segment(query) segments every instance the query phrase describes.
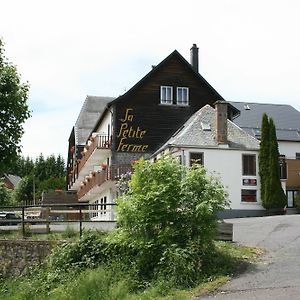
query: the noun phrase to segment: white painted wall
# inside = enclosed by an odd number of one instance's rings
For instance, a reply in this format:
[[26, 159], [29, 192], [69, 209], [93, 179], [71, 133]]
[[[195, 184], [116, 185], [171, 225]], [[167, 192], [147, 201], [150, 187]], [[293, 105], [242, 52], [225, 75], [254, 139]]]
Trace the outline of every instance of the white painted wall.
[[298, 142], [280, 141], [278, 141], [279, 149], [280, 154], [285, 155], [287, 159], [295, 159], [296, 157], [296, 152], [300, 153], [300, 143]]
[[107, 111], [103, 119], [96, 132], [98, 133], [107, 135], [108, 133], [108, 125], [110, 125], [110, 135], [112, 135], [112, 123], [111, 112], [109, 111]]
[[[258, 172], [258, 151], [244, 151], [228, 149], [224, 148], [220, 149], [214, 148], [216, 149], [182, 149], [179, 151], [173, 153], [174, 156], [182, 155], [182, 150], [184, 150], [186, 166], [189, 162], [189, 152], [200, 152], [204, 153], [204, 166], [209, 174], [213, 174], [221, 179], [221, 181], [228, 193], [229, 199], [231, 201], [230, 208], [235, 209], [255, 210], [259, 209], [263, 209], [261, 205], [260, 188], [260, 182]], [[256, 168], [257, 176], [242, 176], [242, 154], [256, 154]], [[241, 189], [257, 189], [257, 203], [245, 203], [241, 201]], [[253, 179], [257, 179], [257, 186], [243, 186], [243, 178]]]
[[[106, 196], [107, 201], [105, 202], [109, 203], [113, 203], [116, 201], [114, 201], [116, 197], [115, 188], [111, 187], [112, 188], [107, 188], [105, 189], [101, 192], [96, 192], [93, 196], [89, 201], [90, 205], [91, 204], [95, 203], [96, 200], [99, 200], [99, 204], [100, 204], [100, 199], [105, 197]], [[115, 206], [107, 205], [106, 207], [106, 211], [105, 215], [103, 212], [101, 215], [100, 211], [98, 212], [98, 216], [96, 217], [91, 218], [91, 220], [96, 221], [96, 220], [109, 221], [115, 220]], [[99, 211], [100, 209], [100, 205], [99, 207]]]

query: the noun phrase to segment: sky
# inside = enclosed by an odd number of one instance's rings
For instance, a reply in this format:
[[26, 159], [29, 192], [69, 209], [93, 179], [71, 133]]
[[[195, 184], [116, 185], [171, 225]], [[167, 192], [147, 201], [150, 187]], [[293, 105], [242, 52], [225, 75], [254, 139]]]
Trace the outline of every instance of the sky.
[[82, 1], [70, 0], [0, 0], [0, 36], [5, 44], [5, 56], [17, 67], [23, 82], [29, 81], [30, 89], [28, 103], [33, 116], [24, 124], [25, 133], [21, 142], [23, 155], [35, 158], [42, 152], [44, 156], [62, 154], [66, 159], [69, 135], [87, 95], [117, 97], [129, 89], [151, 70], [151, 65], [156, 65], [176, 49], [189, 61], [191, 45], [196, 44], [199, 48], [199, 72], [227, 101], [236, 101], [281, 104], [288, 104], [300, 111], [300, 41], [299, 37], [300, 21], [300, 1], [296, 0], [171, 0], [154, 0], [150, 1], [132, 0], [88, 0]]

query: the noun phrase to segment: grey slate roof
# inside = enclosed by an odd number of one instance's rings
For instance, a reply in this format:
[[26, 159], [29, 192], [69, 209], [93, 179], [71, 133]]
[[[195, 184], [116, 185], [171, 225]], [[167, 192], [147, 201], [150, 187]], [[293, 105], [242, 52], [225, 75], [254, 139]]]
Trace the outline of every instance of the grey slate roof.
[[76, 145], [81, 145], [85, 144], [90, 134], [98, 120], [103, 113], [108, 103], [114, 100], [116, 98], [110, 97], [87, 96], [84, 102], [75, 125], [75, 141]]
[[265, 104], [259, 103], [237, 102], [228, 102], [233, 106], [240, 110], [240, 115], [233, 120], [237, 125], [246, 131], [250, 134], [259, 138], [260, 134], [260, 130], [263, 112], [272, 118], [275, 124], [277, 132], [276, 132], [278, 140], [289, 141], [300, 141], [300, 112], [291, 106], [282, 104]]
[[[206, 105], [189, 118], [189, 119], [165, 144], [160, 150], [169, 147], [167, 146], [182, 147], [207, 148], [219, 148], [220, 146], [217, 142], [215, 137], [216, 135], [215, 117], [216, 111], [210, 105]], [[235, 124], [229, 120], [227, 120], [228, 132], [228, 143], [229, 149], [236, 149], [255, 150], [259, 149], [259, 141], [245, 132]], [[210, 131], [206, 129], [210, 127]]]

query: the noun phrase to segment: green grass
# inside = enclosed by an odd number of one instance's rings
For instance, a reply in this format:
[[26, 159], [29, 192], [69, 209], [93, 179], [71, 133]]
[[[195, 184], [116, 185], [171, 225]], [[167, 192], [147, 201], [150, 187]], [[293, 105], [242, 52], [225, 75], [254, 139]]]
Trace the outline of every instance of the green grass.
[[[45, 233], [31, 233], [29, 228], [25, 229], [25, 238], [29, 239], [40, 240], [66, 240], [66, 239], [70, 240], [75, 240], [80, 238], [79, 236], [79, 232], [76, 231], [70, 227], [66, 227], [66, 230], [61, 232], [50, 232], [49, 234]], [[0, 239], [13, 240], [21, 239], [23, 238], [22, 234], [22, 230], [21, 228], [17, 230], [0, 230]]]
[[200, 295], [214, 291], [228, 281], [238, 269], [238, 266], [242, 263], [254, 261], [258, 256], [262, 254], [261, 250], [256, 248], [242, 247], [230, 242], [216, 242], [216, 252], [208, 258], [203, 266], [203, 271], [200, 277], [199, 284], [193, 289], [178, 290], [168, 286], [168, 283], [162, 282], [152, 282], [144, 285], [145, 288], [138, 291], [132, 288], [135, 283], [131, 275], [119, 269], [118, 265], [106, 266], [100, 266], [95, 269], [87, 269], [80, 272], [59, 273], [47, 273], [47, 270], [40, 269], [28, 276], [14, 280], [3, 280], [0, 283], [0, 289], [1, 299], [6, 300], [66, 300], [83, 300], [87, 299], [92, 300], [115, 300], [146, 300], [150, 299], [167, 300], [184, 300], [189, 299], [194, 295]]

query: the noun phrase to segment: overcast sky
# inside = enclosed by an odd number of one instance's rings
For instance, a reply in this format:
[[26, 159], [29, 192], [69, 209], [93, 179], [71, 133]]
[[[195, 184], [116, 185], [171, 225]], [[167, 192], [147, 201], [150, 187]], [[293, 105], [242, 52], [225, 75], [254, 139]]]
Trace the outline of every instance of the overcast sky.
[[199, 48], [199, 72], [227, 101], [238, 101], [283, 104], [290, 104], [300, 111], [300, 42], [299, 38], [300, 22], [300, 1], [294, 0], [277, 1], [273, 0], [156, 0], [148, 1], [134, 0], [86, 1], [50, 0], [0, 0], [0, 34], [5, 44], [5, 54], [17, 67], [23, 81], [28, 81], [30, 85], [29, 105], [32, 112], [32, 118], [25, 123], [25, 135], [22, 140], [23, 154], [34, 158], [42, 153], [46, 156], [51, 154], [67, 156], [68, 139], [86, 95], [105, 96], [118, 96], [130, 88], [151, 70], [151, 65], [157, 65], [176, 48], [188, 61], [192, 44], [196, 43]]

